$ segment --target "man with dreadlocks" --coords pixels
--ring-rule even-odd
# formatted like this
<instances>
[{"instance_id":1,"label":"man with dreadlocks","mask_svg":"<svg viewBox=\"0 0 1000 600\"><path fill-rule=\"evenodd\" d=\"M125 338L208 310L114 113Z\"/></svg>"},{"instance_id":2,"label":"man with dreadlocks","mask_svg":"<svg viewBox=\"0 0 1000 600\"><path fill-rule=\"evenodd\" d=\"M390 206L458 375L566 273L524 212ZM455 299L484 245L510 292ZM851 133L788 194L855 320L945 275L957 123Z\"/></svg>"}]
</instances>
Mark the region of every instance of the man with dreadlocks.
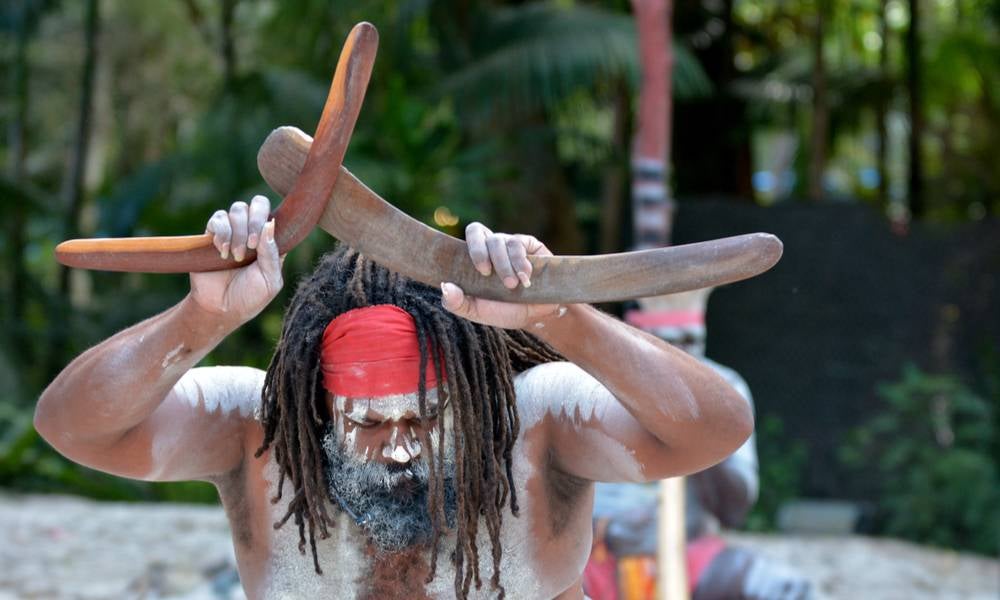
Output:
<instances>
[{"instance_id":1,"label":"man with dreadlocks","mask_svg":"<svg viewBox=\"0 0 1000 600\"><path fill-rule=\"evenodd\" d=\"M710 369L664 343L586 305L525 305L469 298L454 284L444 283L439 290L402 278L344 246L323 258L315 271L301 282L288 309L277 349L267 372L241 367L195 367L230 332L259 313L283 286L268 199L259 196L214 215L207 226L221 255L242 259L248 250L257 251L257 262L231 271L191 274L191 293L175 306L104 341L75 359L45 390L36 410L36 428L56 449L80 463L121 476L147 480L206 480L216 485L231 524L241 582L249 598L582 598L581 576L590 548L594 481L646 481L698 471L725 458L750 435L753 420L747 402ZM547 248L531 236L498 234L475 222L465 230L471 259L483 276L499 276L508 289L531 285L530 255L548 255Z\"/></svg>"}]
</instances>

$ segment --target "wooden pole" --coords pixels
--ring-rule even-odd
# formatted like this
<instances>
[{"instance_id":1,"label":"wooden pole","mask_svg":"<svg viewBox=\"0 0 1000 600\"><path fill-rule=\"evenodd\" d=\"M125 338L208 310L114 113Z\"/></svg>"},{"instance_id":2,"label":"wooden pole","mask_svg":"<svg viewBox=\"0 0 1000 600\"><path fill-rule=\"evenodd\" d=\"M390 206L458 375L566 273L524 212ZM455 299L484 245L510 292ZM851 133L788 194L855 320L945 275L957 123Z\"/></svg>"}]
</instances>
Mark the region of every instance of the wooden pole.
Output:
<instances>
[{"instance_id":1,"label":"wooden pole","mask_svg":"<svg viewBox=\"0 0 1000 600\"><path fill-rule=\"evenodd\" d=\"M632 160L632 195L634 246L641 249L670 245L674 211L674 204L669 186L670 147L672 106L671 83L673 62L671 0L631 0L636 22L642 74L637 125L635 133ZM684 477L664 480L660 483L658 517L657 593L660 600L689 600L686 565L684 498Z\"/></svg>"},{"instance_id":2,"label":"wooden pole","mask_svg":"<svg viewBox=\"0 0 1000 600\"><path fill-rule=\"evenodd\" d=\"M660 481L660 501L658 519L658 545L657 568L658 577L657 588L660 600L685 600L689 599L686 560L685 501L685 477L676 477Z\"/></svg>"}]
</instances>

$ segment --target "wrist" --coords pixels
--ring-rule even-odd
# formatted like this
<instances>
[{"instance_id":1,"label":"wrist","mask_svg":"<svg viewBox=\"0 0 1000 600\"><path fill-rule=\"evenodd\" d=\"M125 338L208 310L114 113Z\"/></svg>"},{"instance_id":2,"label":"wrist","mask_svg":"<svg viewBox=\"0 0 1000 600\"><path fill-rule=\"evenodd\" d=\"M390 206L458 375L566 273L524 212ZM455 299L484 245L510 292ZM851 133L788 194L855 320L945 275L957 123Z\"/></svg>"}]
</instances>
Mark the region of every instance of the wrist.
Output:
<instances>
[{"instance_id":1,"label":"wrist","mask_svg":"<svg viewBox=\"0 0 1000 600\"><path fill-rule=\"evenodd\" d=\"M249 320L234 312L216 308L207 307L198 301L194 294L189 292L187 296L181 301L179 307L186 320L190 320L192 328L205 332L224 336L233 331Z\"/></svg>"}]
</instances>

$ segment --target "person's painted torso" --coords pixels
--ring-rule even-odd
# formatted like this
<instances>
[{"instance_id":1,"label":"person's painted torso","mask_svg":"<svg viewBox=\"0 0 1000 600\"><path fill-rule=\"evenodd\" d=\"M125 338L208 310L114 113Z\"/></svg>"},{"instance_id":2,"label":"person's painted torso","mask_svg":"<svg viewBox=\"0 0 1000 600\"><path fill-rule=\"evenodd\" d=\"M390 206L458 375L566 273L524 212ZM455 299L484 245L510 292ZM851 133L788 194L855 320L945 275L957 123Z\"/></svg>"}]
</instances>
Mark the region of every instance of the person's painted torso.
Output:
<instances>
[{"instance_id":1,"label":"person's painted torso","mask_svg":"<svg viewBox=\"0 0 1000 600\"><path fill-rule=\"evenodd\" d=\"M276 531L272 526L285 515L292 493L287 480L282 500L272 505L271 500L277 492L278 469L269 452L257 460L251 455L263 437L258 422L245 445L249 450L239 475L219 484L220 493L232 525L237 560L243 584L249 599L337 598L341 599L392 598L394 586L406 599L453 598L455 570L449 558L455 543L454 534L441 541L436 577L428 584L424 583L430 564L430 551L422 551L380 564L369 554L363 533L347 516L328 506L337 523L327 540L315 536L322 575L315 573L307 532L305 554L299 552L299 529L292 518ZM539 422L523 421L513 456L513 473L521 516L517 517L505 510L500 535L503 551L499 579L508 599L583 598L580 578L591 548L593 486L576 481L565 484L552 477ZM485 523L481 521L478 536L481 589L471 589L469 598L493 598L498 595L489 583L493 573L491 546ZM518 402L531 402L531 395L518 384ZM377 592L370 587L373 577L384 584ZM521 415L537 412L522 409Z\"/></svg>"}]
</instances>

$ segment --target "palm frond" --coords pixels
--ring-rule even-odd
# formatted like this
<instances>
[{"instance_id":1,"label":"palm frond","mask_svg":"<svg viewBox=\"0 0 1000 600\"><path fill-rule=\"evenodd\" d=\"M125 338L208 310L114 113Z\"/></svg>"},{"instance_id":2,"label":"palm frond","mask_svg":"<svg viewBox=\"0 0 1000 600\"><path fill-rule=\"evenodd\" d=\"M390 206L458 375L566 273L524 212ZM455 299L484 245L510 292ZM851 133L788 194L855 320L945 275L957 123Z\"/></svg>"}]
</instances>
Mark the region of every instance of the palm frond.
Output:
<instances>
[{"instance_id":1,"label":"palm frond","mask_svg":"<svg viewBox=\"0 0 1000 600\"><path fill-rule=\"evenodd\" d=\"M437 90L438 95L451 97L464 120L496 119L507 120L534 113L541 109L551 109L578 89L585 88L600 92L602 83L618 79L627 81L634 89L638 84L639 62L636 31L632 17L582 6L560 7L543 2L495 11L475 37L475 59L465 67L447 77ZM684 98L708 94L712 86L693 54L683 47L675 46L674 96Z\"/></svg>"}]
</instances>

